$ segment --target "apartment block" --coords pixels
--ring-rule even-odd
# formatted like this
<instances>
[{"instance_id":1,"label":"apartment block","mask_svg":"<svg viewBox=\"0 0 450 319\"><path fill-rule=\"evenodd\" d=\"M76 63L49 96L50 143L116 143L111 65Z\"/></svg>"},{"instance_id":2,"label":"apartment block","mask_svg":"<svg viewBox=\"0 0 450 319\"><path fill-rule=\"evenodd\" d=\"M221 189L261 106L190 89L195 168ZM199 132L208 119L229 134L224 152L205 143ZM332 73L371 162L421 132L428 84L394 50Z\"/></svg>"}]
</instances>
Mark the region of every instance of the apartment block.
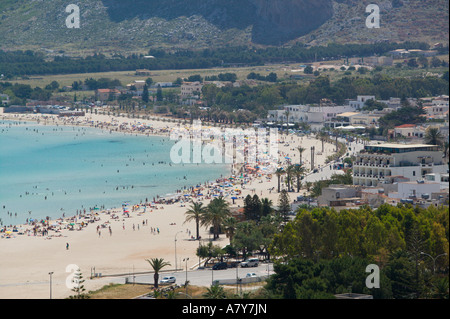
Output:
<instances>
[{"instance_id":1,"label":"apartment block","mask_svg":"<svg viewBox=\"0 0 450 319\"><path fill-rule=\"evenodd\" d=\"M376 186L381 183L392 183L393 178L405 178L411 181L416 181L424 178L426 174L437 173L447 173L448 167L443 161L443 153L439 150L438 146L422 144L380 144L378 145L367 145L357 156L353 164L353 184L364 186Z\"/></svg>"}]
</instances>

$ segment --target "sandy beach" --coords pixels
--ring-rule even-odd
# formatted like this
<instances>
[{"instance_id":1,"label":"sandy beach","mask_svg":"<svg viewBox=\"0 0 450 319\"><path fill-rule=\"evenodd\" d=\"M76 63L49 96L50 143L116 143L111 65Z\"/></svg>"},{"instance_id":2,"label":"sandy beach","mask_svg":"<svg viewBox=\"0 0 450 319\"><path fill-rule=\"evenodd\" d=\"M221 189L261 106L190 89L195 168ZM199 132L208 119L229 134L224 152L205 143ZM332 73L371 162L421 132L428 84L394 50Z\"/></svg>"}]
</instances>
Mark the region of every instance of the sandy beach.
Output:
<instances>
[{"instance_id":1,"label":"sandy beach","mask_svg":"<svg viewBox=\"0 0 450 319\"><path fill-rule=\"evenodd\" d=\"M152 271L145 258L163 258L171 263L167 270L175 268L175 237L178 268L182 268L181 260L189 257L188 268L193 269L198 265L198 258L195 253L200 241L191 240L191 236L195 234L195 223L184 223L190 200L203 201L207 205L212 198L207 196L208 190L213 192L215 185L210 185L202 190L205 195L194 198L184 196L185 202L179 201L172 204L157 203L146 207L134 205L139 203L131 203L127 208L129 217L120 209L88 212L88 216L65 221L50 221L58 231L51 230L43 236L38 232L35 237L31 225L22 226L23 235L14 232L0 239L0 298L49 298L49 272L53 272L52 279L52 298L65 298L73 294L66 286L66 279L72 272L66 272L66 266L76 264L84 275L86 290L95 290L108 283L111 278L89 279L92 272L104 275L125 274ZM118 128L122 131L132 133L167 135L177 123L89 114L82 118L61 119L55 116L0 114L0 120L7 119L18 121L34 121L39 120L39 124L58 125L83 125L109 129ZM233 206L230 196L226 197L232 207L243 206L243 198L249 194L271 199L276 206L278 202L277 181L275 174L270 180L266 175L254 174L245 179L226 181L236 183L229 188L230 192L239 186L241 193ZM289 157L294 165L299 162L299 154L296 147L301 145L305 150L302 157L306 168L310 168L310 146L315 146L317 150L321 148L321 142L311 137L305 137L280 135L279 158ZM323 166L327 157L334 153L335 145L325 144L324 153L315 156L315 164ZM214 243L225 247L229 242L224 234ZM203 243L209 241L209 234L205 228L200 228ZM290 193L292 201L299 193ZM74 230L69 230L70 222L74 223ZM83 227L79 226L83 221Z\"/></svg>"}]
</instances>

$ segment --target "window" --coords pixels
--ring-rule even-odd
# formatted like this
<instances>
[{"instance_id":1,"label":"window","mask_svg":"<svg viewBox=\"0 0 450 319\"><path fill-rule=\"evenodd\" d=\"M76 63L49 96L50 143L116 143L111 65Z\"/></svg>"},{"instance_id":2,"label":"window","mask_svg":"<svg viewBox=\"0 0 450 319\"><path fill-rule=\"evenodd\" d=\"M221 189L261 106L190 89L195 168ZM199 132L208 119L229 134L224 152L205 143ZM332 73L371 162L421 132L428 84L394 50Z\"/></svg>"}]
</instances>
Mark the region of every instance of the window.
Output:
<instances>
[{"instance_id":1,"label":"window","mask_svg":"<svg viewBox=\"0 0 450 319\"><path fill-rule=\"evenodd\" d=\"M413 176L416 176L416 172L414 170L413 172Z\"/></svg>"}]
</instances>

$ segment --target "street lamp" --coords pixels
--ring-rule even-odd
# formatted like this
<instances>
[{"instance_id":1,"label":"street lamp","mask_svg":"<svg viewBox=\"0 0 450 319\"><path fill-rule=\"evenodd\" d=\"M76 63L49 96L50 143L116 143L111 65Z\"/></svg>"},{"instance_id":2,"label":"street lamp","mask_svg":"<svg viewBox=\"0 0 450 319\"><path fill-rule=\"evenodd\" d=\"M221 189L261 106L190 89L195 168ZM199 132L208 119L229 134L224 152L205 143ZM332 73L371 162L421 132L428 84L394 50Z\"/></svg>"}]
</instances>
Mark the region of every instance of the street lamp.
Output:
<instances>
[{"instance_id":1,"label":"street lamp","mask_svg":"<svg viewBox=\"0 0 450 319\"><path fill-rule=\"evenodd\" d=\"M177 238L176 238L179 233L182 233L182 231L180 231L176 233L175 238L175 270L176 272L178 268L177 267L177 257L176 246Z\"/></svg>"},{"instance_id":2,"label":"street lamp","mask_svg":"<svg viewBox=\"0 0 450 319\"><path fill-rule=\"evenodd\" d=\"M236 293L238 296L239 292L239 277L238 272L239 264L236 264Z\"/></svg>"},{"instance_id":3,"label":"street lamp","mask_svg":"<svg viewBox=\"0 0 450 319\"><path fill-rule=\"evenodd\" d=\"M186 265L186 273L185 286L186 294L187 296L188 277L188 273L187 262L189 259L190 258L186 258L182 260L185 261Z\"/></svg>"},{"instance_id":4,"label":"street lamp","mask_svg":"<svg viewBox=\"0 0 450 319\"><path fill-rule=\"evenodd\" d=\"M50 280L50 299L52 299L52 276L54 272L49 272Z\"/></svg>"},{"instance_id":5,"label":"street lamp","mask_svg":"<svg viewBox=\"0 0 450 319\"><path fill-rule=\"evenodd\" d=\"M198 248L199 256L198 255L199 258L198 267L200 267L201 260L200 257L200 252L201 242L199 238L199 244Z\"/></svg>"},{"instance_id":6,"label":"street lamp","mask_svg":"<svg viewBox=\"0 0 450 319\"><path fill-rule=\"evenodd\" d=\"M422 252L419 254L429 256L433 261L433 275L435 274L436 266L436 259L442 256L448 255L446 254L448 253L444 253L439 255L435 257L433 257L430 255L426 253Z\"/></svg>"}]
</instances>

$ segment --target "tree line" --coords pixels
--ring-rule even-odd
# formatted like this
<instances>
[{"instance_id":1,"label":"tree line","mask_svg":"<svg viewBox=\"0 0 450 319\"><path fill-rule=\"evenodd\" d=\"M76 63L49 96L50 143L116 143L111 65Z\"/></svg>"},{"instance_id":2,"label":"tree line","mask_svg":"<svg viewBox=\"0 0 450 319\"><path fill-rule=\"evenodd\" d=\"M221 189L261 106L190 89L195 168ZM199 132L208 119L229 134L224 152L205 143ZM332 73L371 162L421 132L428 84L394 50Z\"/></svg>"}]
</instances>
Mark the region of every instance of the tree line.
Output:
<instances>
[{"instance_id":1,"label":"tree line","mask_svg":"<svg viewBox=\"0 0 450 319\"><path fill-rule=\"evenodd\" d=\"M344 210L337 212L330 208L300 209L294 221L287 224L280 233L275 235L269 250L273 256L280 258L284 263L277 263L275 269L276 275L270 280L267 288L276 296L283 298L326 298L338 293L348 292L348 287L352 284L352 292L373 294L380 298L423 298L448 297L449 212L447 207L433 207L423 208L400 204L396 206L385 204L374 210L368 207L363 207L358 210ZM371 292L364 286L366 274L365 267L373 262L381 268L381 283L382 289Z\"/></svg>"},{"instance_id":2,"label":"tree line","mask_svg":"<svg viewBox=\"0 0 450 319\"><path fill-rule=\"evenodd\" d=\"M199 50L177 50L169 52L162 50L150 50L149 54L156 58L146 58L144 54L132 54L126 57L118 53L109 58L102 54L96 54L82 58L75 58L64 56L58 56L49 62L42 53L31 51L0 51L0 74L7 78L31 75L85 73L117 71L126 71L145 68L154 70L173 69L200 69L231 65L262 65L266 63L295 62L312 62L318 60L336 59L343 57L379 55L398 48L413 49L429 49L428 44L417 42L407 42L403 43L351 44L329 44L325 46L308 47L302 44L297 44L291 47L278 47L258 48L241 46Z\"/></svg>"},{"instance_id":3,"label":"tree line","mask_svg":"<svg viewBox=\"0 0 450 319\"><path fill-rule=\"evenodd\" d=\"M449 234L449 219L448 206L422 208L401 204L395 206L384 204L375 210L366 206L356 209L346 209L338 212L329 207L313 208L299 208L293 221L288 222L283 217L283 209L290 210L290 201L285 189L280 194L277 210L269 199L249 195L245 198L243 211L244 219L238 222L231 214L229 204L222 198L214 198L206 207L201 203L193 202L186 213L186 221L195 221L197 225L197 240L199 226L209 226L214 240L197 248L197 255L204 259L205 265L212 259L263 254L266 258L274 260L274 274L268 280L264 290L267 298L301 299L334 298L335 294L351 292L369 294L377 298L407 299L412 298L448 298ZM370 289L365 285L368 274L365 268L370 264L376 264L380 269L380 289ZM213 244L222 232L229 238L230 243L224 247Z\"/></svg>"},{"instance_id":4,"label":"tree line","mask_svg":"<svg viewBox=\"0 0 450 319\"><path fill-rule=\"evenodd\" d=\"M244 219L240 221L232 215L230 207L227 201L222 197L213 198L207 206L200 202L192 202L190 207L185 214L185 222L195 222L196 228L195 239L200 240L199 231L200 227L208 227L212 236L212 241L207 245L200 245L196 252L198 256L204 258L205 265L213 258L223 258L226 254L230 257L236 257L241 254L243 258L256 252L267 255L270 259L268 248L274 235L280 231L280 227L286 220L287 213L291 210L289 197L284 190L280 195L278 209L275 209L272 201L267 198L259 198L256 194L252 196L248 195L244 200L243 215ZM222 247L213 244L213 241L219 238L220 234L225 234L229 241L229 245Z\"/></svg>"},{"instance_id":5,"label":"tree line","mask_svg":"<svg viewBox=\"0 0 450 319\"><path fill-rule=\"evenodd\" d=\"M391 97L407 98L420 98L430 96L449 95L448 71L447 76L437 77L411 78L396 78L377 73L370 77L361 78L357 76L346 76L332 83L328 76L324 75L319 76L307 84L300 85L296 83L278 83L271 85L262 85L254 87L247 86L235 87L223 87L219 88L212 84L203 86L202 93L208 106L230 112L239 109L249 110L262 117L266 116L268 111L280 105L319 104L322 99L326 98L338 105L344 105L347 99L353 99L358 95L373 95L378 99L387 100Z\"/></svg>"}]
</instances>

